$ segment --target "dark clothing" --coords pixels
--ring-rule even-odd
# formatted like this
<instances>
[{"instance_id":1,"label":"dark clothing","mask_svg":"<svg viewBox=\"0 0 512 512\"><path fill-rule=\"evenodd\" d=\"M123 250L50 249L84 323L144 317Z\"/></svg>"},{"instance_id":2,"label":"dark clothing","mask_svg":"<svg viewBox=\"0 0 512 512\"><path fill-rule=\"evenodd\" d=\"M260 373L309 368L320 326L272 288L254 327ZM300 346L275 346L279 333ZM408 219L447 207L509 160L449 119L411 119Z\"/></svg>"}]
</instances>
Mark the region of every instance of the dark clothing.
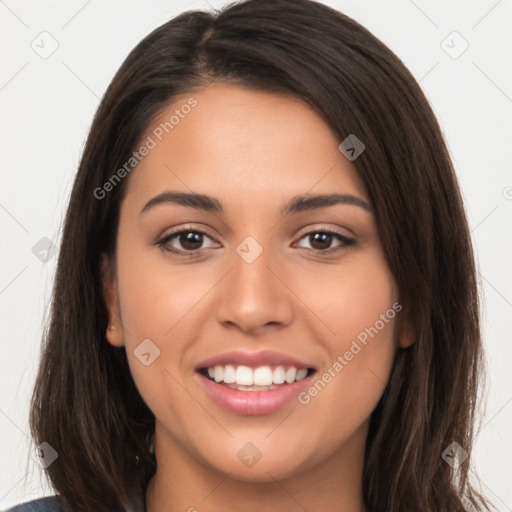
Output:
<instances>
[{"instance_id":1,"label":"dark clothing","mask_svg":"<svg viewBox=\"0 0 512 512\"><path fill-rule=\"evenodd\" d=\"M17 505L14 507L4 511L5 512L63 512L54 496L37 499ZM133 508L126 511L128 512L143 512L143 508Z\"/></svg>"}]
</instances>

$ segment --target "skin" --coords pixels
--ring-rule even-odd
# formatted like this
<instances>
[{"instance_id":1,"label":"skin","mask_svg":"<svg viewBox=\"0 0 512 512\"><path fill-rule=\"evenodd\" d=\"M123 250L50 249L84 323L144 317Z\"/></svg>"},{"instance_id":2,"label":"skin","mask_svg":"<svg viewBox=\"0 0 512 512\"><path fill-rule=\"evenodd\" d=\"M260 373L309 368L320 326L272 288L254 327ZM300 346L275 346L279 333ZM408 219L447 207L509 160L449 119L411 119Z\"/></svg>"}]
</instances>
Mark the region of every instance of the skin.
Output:
<instances>
[{"instance_id":1,"label":"skin","mask_svg":"<svg viewBox=\"0 0 512 512\"><path fill-rule=\"evenodd\" d=\"M147 512L198 510L219 511L362 511L362 468L369 418L386 386L396 348L409 346L411 337L398 333L396 314L332 380L305 405L296 400L274 413L250 417L223 410L207 396L194 369L201 360L232 350L257 351L271 349L312 363L320 375L345 353L363 329L371 326L399 300L398 289L385 260L373 213L357 206L344 204L282 216L278 209L296 194L349 193L371 203L354 166L338 149L341 140L315 112L297 98L259 92L231 85L215 84L200 92L177 97L150 127L144 138L192 96L199 102L143 160L131 174L121 208L116 261L104 261L106 298L114 331L108 333L108 342L115 346L125 345L133 379L156 419L156 453L158 468L146 491ZM175 204L160 204L140 214L148 200L167 190L208 194L220 200L226 208L223 214L206 212ZM171 254L155 243L165 236L187 226L207 233L193 258ZM147 367L133 354L138 345L148 337L160 350L160 355ZM336 237L322 246L307 236L321 228L334 230L356 241L346 248ZM264 251L249 265L235 250L247 236L252 236ZM246 468L236 454L249 441L263 454L255 465ZM186 253L179 235L166 245ZM342 248L341 252L328 254L328 248Z\"/></svg>"}]
</instances>

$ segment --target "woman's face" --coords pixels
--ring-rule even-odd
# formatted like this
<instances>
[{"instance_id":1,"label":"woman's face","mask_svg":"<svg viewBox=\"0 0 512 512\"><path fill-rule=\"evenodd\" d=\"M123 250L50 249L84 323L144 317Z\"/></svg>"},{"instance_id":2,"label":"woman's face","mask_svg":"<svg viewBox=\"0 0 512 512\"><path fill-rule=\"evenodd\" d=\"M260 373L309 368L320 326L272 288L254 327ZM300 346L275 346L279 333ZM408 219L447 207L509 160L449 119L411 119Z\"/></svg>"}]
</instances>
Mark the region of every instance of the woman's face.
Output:
<instances>
[{"instance_id":1,"label":"woman's face","mask_svg":"<svg viewBox=\"0 0 512 512\"><path fill-rule=\"evenodd\" d=\"M190 462L245 480L267 481L292 476L327 461L362 460L369 417L385 388L399 341L395 326L399 309L397 288L384 256L367 192L353 165L337 147L342 141L314 111L297 99L225 85L212 85L201 92L179 97L154 121L142 141L141 161L131 173L120 214L116 277L112 284L111 321L118 328L108 336L112 345L125 345L130 368L139 392L156 417L157 455ZM342 202L311 201L315 196L340 194Z\"/></svg>"}]
</instances>

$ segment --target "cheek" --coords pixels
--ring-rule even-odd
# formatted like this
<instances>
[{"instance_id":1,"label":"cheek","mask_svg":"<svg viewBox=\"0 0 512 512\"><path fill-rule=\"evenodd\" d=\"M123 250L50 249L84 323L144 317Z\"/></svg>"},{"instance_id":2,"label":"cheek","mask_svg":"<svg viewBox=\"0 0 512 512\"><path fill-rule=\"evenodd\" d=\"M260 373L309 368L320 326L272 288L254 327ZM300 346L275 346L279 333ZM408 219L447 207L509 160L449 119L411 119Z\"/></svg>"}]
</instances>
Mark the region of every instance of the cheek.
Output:
<instances>
[{"instance_id":1,"label":"cheek","mask_svg":"<svg viewBox=\"0 0 512 512\"><path fill-rule=\"evenodd\" d=\"M305 268L300 268L300 275L294 278L294 290L305 302L324 326L330 331L331 336L322 336L330 354L343 352L348 349L347 343L358 337L364 342L364 338L369 336L368 330L374 331L374 326L381 334L380 339L392 336L392 323L397 314L397 306L392 307L398 300L398 289L381 250L368 250L350 255L335 265L318 266L310 271Z\"/></svg>"},{"instance_id":2,"label":"cheek","mask_svg":"<svg viewBox=\"0 0 512 512\"><path fill-rule=\"evenodd\" d=\"M121 312L130 343L136 342L138 337L151 338L164 349L164 340L173 339L173 344L179 342L174 335L177 331L181 332L187 324L186 317L206 294L214 281L214 277L198 269L192 271L189 265L171 265L159 249L152 247L145 247L127 251L120 237L118 255L118 280Z\"/></svg>"},{"instance_id":3,"label":"cheek","mask_svg":"<svg viewBox=\"0 0 512 512\"><path fill-rule=\"evenodd\" d=\"M337 303L337 316L332 318L336 335L333 339L332 345L338 352L350 349L351 344L356 341L365 348L371 345L382 357L384 351L393 351L394 326L397 309L402 309L397 301L398 295L395 290L394 281L384 268L376 269L369 266L363 271L356 271L344 279L339 288L339 299ZM364 350L368 357L374 352ZM374 339L377 343L371 343Z\"/></svg>"},{"instance_id":4,"label":"cheek","mask_svg":"<svg viewBox=\"0 0 512 512\"><path fill-rule=\"evenodd\" d=\"M316 375L311 386L299 397L299 401L308 409L312 418L329 418L325 425L324 435L340 436L340 431L352 432L368 418L380 399L388 381L396 350L395 329L396 319L402 309L399 303L396 285L383 258L380 253L369 253L367 258L359 258L356 264L336 267L336 272L331 272L330 279L316 279L322 285L315 288L316 311L323 322L332 332L330 336L323 334L320 339L327 355L325 366Z\"/></svg>"},{"instance_id":5,"label":"cheek","mask_svg":"<svg viewBox=\"0 0 512 512\"><path fill-rule=\"evenodd\" d=\"M346 337L338 336L335 343L330 344L330 362L315 375L310 385L297 398L302 406L303 414L316 425L318 445L328 452L347 440L367 422L385 390L393 363L396 348L393 340L394 320L391 319L381 330L368 327L368 331L363 330L364 336ZM325 443L322 439L330 441Z\"/></svg>"},{"instance_id":6,"label":"cheek","mask_svg":"<svg viewBox=\"0 0 512 512\"><path fill-rule=\"evenodd\" d=\"M117 268L121 315L124 329L126 353L133 378L141 395L150 408L154 411L173 403L176 410L187 409L187 396L178 383L183 371L190 371L184 360L188 348L200 334L198 327L201 323L197 318L197 312L201 310L202 301L219 278L210 271L198 268L192 271L190 265L171 265L162 253L153 247L142 247L121 235L118 240L118 251ZM150 355L140 358L141 353ZM141 352L141 346L147 347Z\"/></svg>"}]
</instances>

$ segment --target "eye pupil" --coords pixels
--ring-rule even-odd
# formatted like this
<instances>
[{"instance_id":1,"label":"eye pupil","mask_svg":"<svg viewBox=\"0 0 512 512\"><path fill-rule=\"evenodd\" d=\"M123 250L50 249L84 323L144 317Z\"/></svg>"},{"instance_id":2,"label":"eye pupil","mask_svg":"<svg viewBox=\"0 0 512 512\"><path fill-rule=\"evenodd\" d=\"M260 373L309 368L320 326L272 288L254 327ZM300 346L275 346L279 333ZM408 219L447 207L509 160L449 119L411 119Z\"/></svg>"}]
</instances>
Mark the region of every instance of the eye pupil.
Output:
<instances>
[{"instance_id":1,"label":"eye pupil","mask_svg":"<svg viewBox=\"0 0 512 512\"><path fill-rule=\"evenodd\" d=\"M201 254L204 250L203 246L205 236L209 238L206 234L200 231L185 230L169 235L157 245L165 247L170 252L191 256ZM355 242L340 235L326 231L321 230L319 231L312 231L303 237L308 239L310 244L310 249L321 253L330 254L337 250L331 248L333 238L338 239L339 237L341 243L338 252L349 246ZM172 249L172 239L181 248Z\"/></svg>"},{"instance_id":2,"label":"eye pupil","mask_svg":"<svg viewBox=\"0 0 512 512\"><path fill-rule=\"evenodd\" d=\"M332 242L332 235L328 233L318 232L310 235L310 242L312 247L316 249L325 249L329 248ZM314 245L320 242L320 247Z\"/></svg>"},{"instance_id":3,"label":"eye pupil","mask_svg":"<svg viewBox=\"0 0 512 512\"><path fill-rule=\"evenodd\" d=\"M202 234L195 232L185 232L180 235L180 242L183 248L187 250L193 250L199 248L202 244Z\"/></svg>"}]
</instances>

